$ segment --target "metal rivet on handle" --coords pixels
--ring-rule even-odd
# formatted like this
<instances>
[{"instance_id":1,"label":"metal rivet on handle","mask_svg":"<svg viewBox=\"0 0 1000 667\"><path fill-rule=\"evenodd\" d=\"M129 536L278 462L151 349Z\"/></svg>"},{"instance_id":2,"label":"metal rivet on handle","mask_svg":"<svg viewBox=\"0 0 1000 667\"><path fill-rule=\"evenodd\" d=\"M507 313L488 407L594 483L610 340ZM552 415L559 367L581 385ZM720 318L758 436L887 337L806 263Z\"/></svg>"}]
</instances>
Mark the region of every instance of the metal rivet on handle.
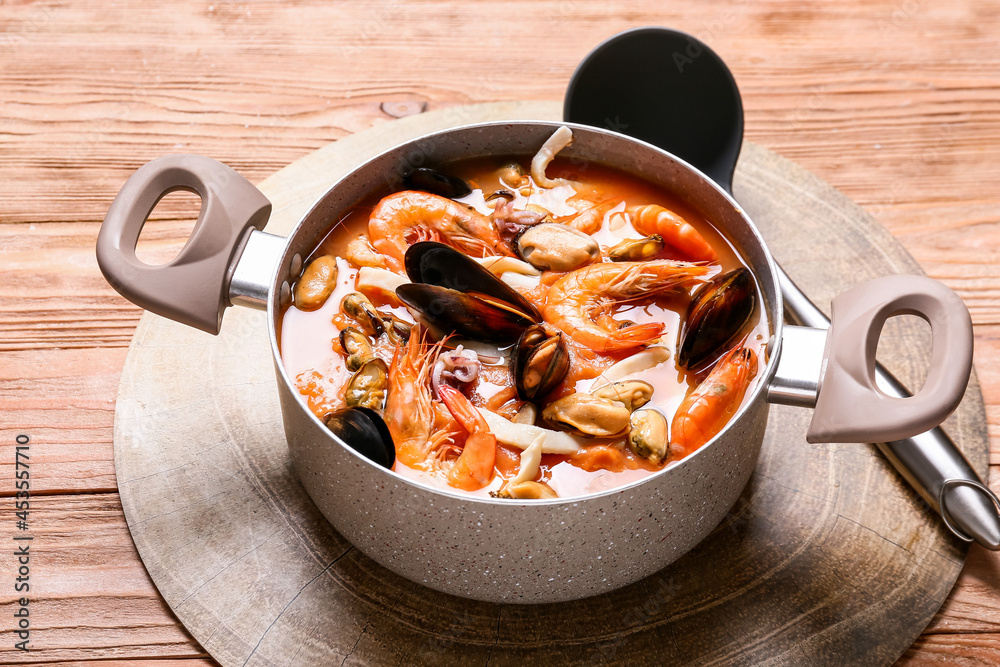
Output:
<instances>
[{"instance_id":1,"label":"metal rivet on handle","mask_svg":"<svg viewBox=\"0 0 1000 667\"><path fill-rule=\"evenodd\" d=\"M294 280L300 276L302 269L302 259L300 253L295 253L292 258L289 271L289 279Z\"/></svg>"},{"instance_id":2,"label":"metal rivet on handle","mask_svg":"<svg viewBox=\"0 0 1000 667\"><path fill-rule=\"evenodd\" d=\"M280 288L279 295L279 301L282 308L287 307L291 300L291 289L289 284L287 281L283 281Z\"/></svg>"}]
</instances>

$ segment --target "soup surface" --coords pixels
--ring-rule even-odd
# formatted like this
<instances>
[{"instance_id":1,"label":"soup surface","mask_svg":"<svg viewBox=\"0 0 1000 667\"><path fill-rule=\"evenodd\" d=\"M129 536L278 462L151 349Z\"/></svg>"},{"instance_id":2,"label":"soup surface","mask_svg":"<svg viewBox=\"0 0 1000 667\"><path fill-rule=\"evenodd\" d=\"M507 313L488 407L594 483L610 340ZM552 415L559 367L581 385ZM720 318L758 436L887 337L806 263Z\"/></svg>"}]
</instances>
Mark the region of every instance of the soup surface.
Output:
<instances>
[{"instance_id":1,"label":"soup surface","mask_svg":"<svg viewBox=\"0 0 1000 667\"><path fill-rule=\"evenodd\" d=\"M308 261L280 327L281 360L310 408L320 419L351 405L369 406L384 416L396 448L394 471L432 486L479 495L520 498L571 497L608 489L648 476L691 453L711 439L738 410L766 361L764 354L769 332L758 288L733 246L700 214L651 183L598 164L555 159L531 170L531 155L471 160L436 167L440 172L463 180L472 191L465 195L440 185L451 198L415 189L373 195L339 219ZM473 290L443 291L408 279L409 246L438 242L470 255L528 302L510 310ZM463 276L467 269L446 253L430 254L436 271Z\"/></svg>"}]
</instances>

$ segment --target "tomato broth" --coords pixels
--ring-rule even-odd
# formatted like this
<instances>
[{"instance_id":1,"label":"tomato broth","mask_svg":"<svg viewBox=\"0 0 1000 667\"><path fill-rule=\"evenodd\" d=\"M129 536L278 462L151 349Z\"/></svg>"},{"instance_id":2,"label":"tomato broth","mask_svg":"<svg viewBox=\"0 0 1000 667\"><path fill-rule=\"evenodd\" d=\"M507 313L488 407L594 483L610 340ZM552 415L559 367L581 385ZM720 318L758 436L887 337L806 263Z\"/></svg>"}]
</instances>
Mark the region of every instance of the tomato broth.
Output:
<instances>
[{"instance_id":1,"label":"tomato broth","mask_svg":"<svg viewBox=\"0 0 1000 667\"><path fill-rule=\"evenodd\" d=\"M619 303L609 311L615 320L640 325L663 322L665 329L653 347L665 349L669 360L628 376L648 383L654 389L647 408L662 412L668 423L684 400L709 374L710 367L693 373L676 365L678 342L693 291L712 277L745 266L735 248L700 213L657 186L629 174L592 162L578 163L556 157L545 174L568 183L541 189L529 174L530 158L482 158L437 166L443 172L466 180L473 192L455 200L489 218L498 204L508 198L514 211L527 208L546 213L555 224L566 223L598 203L609 202L593 235L602 251L597 263L609 262L607 250L625 240L645 237L635 229L628 207L655 204L672 212L695 228L717 255L698 279L682 287ZM340 310L343 297L355 291L360 268L347 259L359 248L378 254L366 238L373 209L388 192L380 192L355 206L336 222L308 261L326 255L336 257L337 278L322 306L311 310L292 304L282 314L279 337L282 363L312 412L320 418L345 406L344 389L351 377L339 339L340 330L354 321ZM559 497L577 496L617 487L646 477L692 453L673 445L663 460L655 463L632 450L627 436L581 439L582 449L573 455L544 453L534 480L547 484ZM477 379L460 388L475 407L486 408L511 420L526 401L518 399L507 363L513 347L479 346L469 343L476 350L494 348L498 358L483 358ZM543 404L578 392L586 393L603 383L602 374L615 364L642 351L645 346L606 352L595 351L566 335L571 368L563 381L544 397ZM456 433L434 465L407 465L397 457L394 471L434 487L458 491L445 474L462 450L466 433ZM762 313L760 288L752 286L755 305L748 322L725 347L744 346L760 358L747 385L752 386L765 366L769 327ZM521 450L514 445L499 443L496 448L495 473L486 485L468 492L477 495L495 494L519 471ZM538 278L510 280L512 286L542 311L546 309L548 289L567 272L543 271ZM381 288L362 291L382 315L390 314L410 324L414 315L390 292ZM391 368L397 345L383 340L374 347L374 355ZM503 168L515 159L525 174L519 184L500 181ZM655 258L688 261L692 258L666 240ZM541 419L543 405L539 403L535 423L547 429L555 428ZM747 390L727 412L730 417L751 392ZM491 194L503 189L511 194L488 201Z\"/></svg>"}]
</instances>

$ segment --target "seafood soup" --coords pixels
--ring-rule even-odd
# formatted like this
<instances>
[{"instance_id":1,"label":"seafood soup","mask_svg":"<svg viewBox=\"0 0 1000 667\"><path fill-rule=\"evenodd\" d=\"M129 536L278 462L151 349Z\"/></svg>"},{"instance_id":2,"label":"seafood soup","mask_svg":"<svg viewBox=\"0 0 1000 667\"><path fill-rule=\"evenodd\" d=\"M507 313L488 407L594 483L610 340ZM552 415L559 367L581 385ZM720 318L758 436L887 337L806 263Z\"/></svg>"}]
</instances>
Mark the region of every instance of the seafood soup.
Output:
<instances>
[{"instance_id":1,"label":"seafood soup","mask_svg":"<svg viewBox=\"0 0 1000 667\"><path fill-rule=\"evenodd\" d=\"M725 427L766 365L765 350L770 335L757 284L734 247L696 211L662 189L631 175L591 162L564 159L557 155L573 138L563 126L534 155L480 158L413 171L396 191L376 193L330 224L332 229L307 261L280 322L281 361L311 411L325 423L344 411L367 407L369 419L384 419L395 455L392 470L433 487L501 498L532 499L580 496L620 486L650 475L696 451Z\"/></svg>"}]
</instances>

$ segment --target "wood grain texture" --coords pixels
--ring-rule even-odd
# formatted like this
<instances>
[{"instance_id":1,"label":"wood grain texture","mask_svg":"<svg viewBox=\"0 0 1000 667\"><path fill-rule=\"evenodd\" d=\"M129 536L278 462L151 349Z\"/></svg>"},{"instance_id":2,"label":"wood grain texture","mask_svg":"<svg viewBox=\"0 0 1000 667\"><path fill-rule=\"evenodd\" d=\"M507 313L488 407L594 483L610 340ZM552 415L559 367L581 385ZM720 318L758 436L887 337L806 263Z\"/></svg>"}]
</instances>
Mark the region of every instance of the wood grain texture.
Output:
<instances>
[{"instance_id":1,"label":"wood grain texture","mask_svg":"<svg viewBox=\"0 0 1000 667\"><path fill-rule=\"evenodd\" d=\"M64 660L163 658L207 655L174 618L144 571L129 535L117 493L44 496L32 500L30 528L30 544L29 605L31 624L31 650L27 654L14 648L15 639L10 626L5 624L0 645L0 663L51 663ZM0 511L0 519L5 527L15 524L13 503L6 502ZM0 603L0 613L9 620L18 607L7 593ZM6 537L9 554L19 545Z\"/></svg>"},{"instance_id":2,"label":"wood grain texture","mask_svg":"<svg viewBox=\"0 0 1000 667\"><path fill-rule=\"evenodd\" d=\"M976 322L976 362L991 428L993 479L1000 467L1000 246L997 240L1000 205L1000 4L993 0L903 0L806 3L792 0L677 2L552 0L540 2L263 2L228 4L185 0L163 4L0 0L0 461L0 479L9 479L14 435L25 432L43 444L37 492L85 494L114 488L111 429L117 381L140 311L117 296L100 277L92 252L98 225L120 184L142 162L170 151L187 150L223 159L256 182L317 148L364 128L382 126L410 109L434 109L489 100L560 99L573 67L590 48L619 29L648 24L672 26L693 32L713 46L733 68L745 99L747 138L799 163L856 201L888 228L928 273L960 291ZM997 661L1000 558L973 547L953 594L904 661L909 665ZM160 244L178 246L193 212L179 205L158 210L155 233ZM59 621L63 627L84 627L100 605L83 594L80 606ZM93 659L100 632L91 630L68 659ZM137 558L128 567L142 574Z\"/></svg>"}]
</instances>

